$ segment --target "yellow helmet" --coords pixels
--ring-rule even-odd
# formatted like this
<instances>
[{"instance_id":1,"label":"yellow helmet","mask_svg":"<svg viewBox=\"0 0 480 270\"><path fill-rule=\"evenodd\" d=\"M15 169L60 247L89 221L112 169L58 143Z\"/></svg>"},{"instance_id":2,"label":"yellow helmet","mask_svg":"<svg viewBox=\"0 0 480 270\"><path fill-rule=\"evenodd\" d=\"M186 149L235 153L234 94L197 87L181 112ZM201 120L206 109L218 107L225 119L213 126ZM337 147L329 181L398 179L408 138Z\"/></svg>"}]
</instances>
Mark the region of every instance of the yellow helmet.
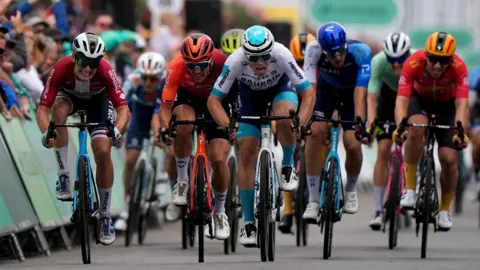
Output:
<instances>
[{"instance_id":1,"label":"yellow helmet","mask_svg":"<svg viewBox=\"0 0 480 270\"><path fill-rule=\"evenodd\" d=\"M231 29L224 33L224 34L221 39L221 48L224 54L229 55L235 51L237 49L241 47L242 38L244 31L243 29Z\"/></svg>"},{"instance_id":2,"label":"yellow helmet","mask_svg":"<svg viewBox=\"0 0 480 270\"><path fill-rule=\"evenodd\" d=\"M312 34L308 33L301 33L297 35L296 35L291 39L290 43L289 48L294 57L296 61L303 61L304 59L304 54L308 43L315 40L315 38Z\"/></svg>"},{"instance_id":3,"label":"yellow helmet","mask_svg":"<svg viewBox=\"0 0 480 270\"><path fill-rule=\"evenodd\" d=\"M426 42L425 48L425 52L430 55L445 57L451 57L454 55L456 48L456 42L452 35L444 32L435 32L430 35Z\"/></svg>"}]
</instances>

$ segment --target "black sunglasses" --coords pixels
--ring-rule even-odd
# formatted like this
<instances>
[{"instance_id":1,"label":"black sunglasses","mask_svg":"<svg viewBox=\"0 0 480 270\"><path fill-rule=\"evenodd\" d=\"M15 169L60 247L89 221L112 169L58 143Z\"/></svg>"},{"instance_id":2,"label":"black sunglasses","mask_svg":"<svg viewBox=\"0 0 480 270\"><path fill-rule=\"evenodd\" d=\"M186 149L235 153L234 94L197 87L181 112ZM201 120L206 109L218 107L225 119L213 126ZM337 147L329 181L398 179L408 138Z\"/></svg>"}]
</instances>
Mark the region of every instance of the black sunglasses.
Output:
<instances>
[{"instance_id":1,"label":"black sunglasses","mask_svg":"<svg viewBox=\"0 0 480 270\"><path fill-rule=\"evenodd\" d=\"M347 50L345 49L347 48L342 47L334 50L329 51L325 50L324 51L327 56L332 58L336 56L337 54L340 55L345 55Z\"/></svg>"},{"instance_id":2,"label":"black sunglasses","mask_svg":"<svg viewBox=\"0 0 480 270\"><path fill-rule=\"evenodd\" d=\"M391 57L387 56L387 60L390 64L394 64L397 63L402 64L410 57L410 53L408 53L404 55L399 57Z\"/></svg>"},{"instance_id":3,"label":"black sunglasses","mask_svg":"<svg viewBox=\"0 0 480 270\"><path fill-rule=\"evenodd\" d=\"M80 66L82 68L84 68L88 66L93 69L98 67L100 64L101 59L103 58L102 56L95 58L88 58L84 56L81 54L76 54L75 56L75 60L76 64Z\"/></svg>"},{"instance_id":4,"label":"black sunglasses","mask_svg":"<svg viewBox=\"0 0 480 270\"><path fill-rule=\"evenodd\" d=\"M146 75L143 75L142 74L141 79L145 81L149 80L153 82L155 82L159 80L159 78L155 76Z\"/></svg>"},{"instance_id":5,"label":"black sunglasses","mask_svg":"<svg viewBox=\"0 0 480 270\"><path fill-rule=\"evenodd\" d=\"M264 55L256 55L250 56L248 57L248 61L252 63L258 63L259 61L266 62L270 61L272 57L271 56L270 54L266 54Z\"/></svg>"},{"instance_id":6,"label":"black sunglasses","mask_svg":"<svg viewBox=\"0 0 480 270\"><path fill-rule=\"evenodd\" d=\"M427 61L428 61L434 65L438 63L442 66L444 66L450 64L452 60L452 57L437 56L433 55L427 55Z\"/></svg>"},{"instance_id":7,"label":"black sunglasses","mask_svg":"<svg viewBox=\"0 0 480 270\"><path fill-rule=\"evenodd\" d=\"M186 62L187 69L192 70L198 69L202 70L210 66L211 61L206 61L202 62Z\"/></svg>"}]
</instances>

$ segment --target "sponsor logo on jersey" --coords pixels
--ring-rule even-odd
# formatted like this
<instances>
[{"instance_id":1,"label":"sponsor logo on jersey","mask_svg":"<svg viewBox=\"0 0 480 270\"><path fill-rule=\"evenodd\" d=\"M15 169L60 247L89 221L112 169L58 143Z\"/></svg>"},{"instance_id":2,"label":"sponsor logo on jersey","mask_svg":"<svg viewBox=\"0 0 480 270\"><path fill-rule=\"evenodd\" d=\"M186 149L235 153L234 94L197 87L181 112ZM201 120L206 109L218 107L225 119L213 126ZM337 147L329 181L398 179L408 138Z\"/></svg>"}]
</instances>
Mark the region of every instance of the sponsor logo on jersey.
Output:
<instances>
[{"instance_id":1,"label":"sponsor logo on jersey","mask_svg":"<svg viewBox=\"0 0 480 270\"><path fill-rule=\"evenodd\" d=\"M55 71L54 67L51 71L49 76L46 82L46 85L44 90L42 96L43 99L47 99L48 93L50 86L51 80L55 72Z\"/></svg>"},{"instance_id":2,"label":"sponsor logo on jersey","mask_svg":"<svg viewBox=\"0 0 480 270\"><path fill-rule=\"evenodd\" d=\"M339 69L331 68L324 67L320 67L320 71L328 74L339 75L340 75L340 71Z\"/></svg>"},{"instance_id":3,"label":"sponsor logo on jersey","mask_svg":"<svg viewBox=\"0 0 480 270\"><path fill-rule=\"evenodd\" d=\"M120 81L119 81L117 76L114 70L112 68L108 73L109 76L114 86L114 89L118 96L120 96L121 93L123 93L122 89L120 85Z\"/></svg>"},{"instance_id":4,"label":"sponsor logo on jersey","mask_svg":"<svg viewBox=\"0 0 480 270\"><path fill-rule=\"evenodd\" d=\"M303 79L303 76L296 67L296 66L293 62L289 62L288 64L292 70L296 75L299 79Z\"/></svg>"},{"instance_id":5,"label":"sponsor logo on jersey","mask_svg":"<svg viewBox=\"0 0 480 270\"><path fill-rule=\"evenodd\" d=\"M270 76L259 76L255 79L246 78L242 76L240 79L240 81L248 85L253 89L266 89L273 86L277 84L281 76L281 74L273 74Z\"/></svg>"},{"instance_id":6,"label":"sponsor logo on jersey","mask_svg":"<svg viewBox=\"0 0 480 270\"><path fill-rule=\"evenodd\" d=\"M418 62L415 58L413 61L412 59L409 63L412 68L414 68L418 66L419 64L419 60Z\"/></svg>"},{"instance_id":7,"label":"sponsor logo on jersey","mask_svg":"<svg viewBox=\"0 0 480 270\"><path fill-rule=\"evenodd\" d=\"M406 83L406 78L402 75L399 80L399 85L405 85Z\"/></svg>"},{"instance_id":8,"label":"sponsor logo on jersey","mask_svg":"<svg viewBox=\"0 0 480 270\"><path fill-rule=\"evenodd\" d=\"M219 83L219 88L222 88L228 77L230 73L230 69L226 66L222 72L222 77Z\"/></svg>"}]
</instances>

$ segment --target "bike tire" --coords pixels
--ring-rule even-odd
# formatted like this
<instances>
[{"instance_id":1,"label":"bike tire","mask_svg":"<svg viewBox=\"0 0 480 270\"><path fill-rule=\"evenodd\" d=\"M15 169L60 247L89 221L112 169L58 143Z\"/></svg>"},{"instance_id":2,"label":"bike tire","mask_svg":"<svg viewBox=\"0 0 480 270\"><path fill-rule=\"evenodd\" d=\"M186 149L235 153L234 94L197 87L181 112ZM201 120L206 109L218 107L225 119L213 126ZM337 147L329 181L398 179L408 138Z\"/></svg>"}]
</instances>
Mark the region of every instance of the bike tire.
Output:
<instances>
[{"instance_id":1,"label":"bike tire","mask_svg":"<svg viewBox=\"0 0 480 270\"><path fill-rule=\"evenodd\" d=\"M327 173L326 193L326 198L325 205L322 207L326 210L324 211L325 217L324 244L323 253L323 257L326 261L331 255L332 243L334 222L333 217L335 210L335 202L334 198L335 190L334 192L335 186L335 180L337 176L337 159L330 159L329 165Z\"/></svg>"},{"instance_id":2,"label":"bike tire","mask_svg":"<svg viewBox=\"0 0 480 270\"><path fill-rule=\"evenodd\" d=\"M152 168L152 175L150 176L150 180L146 179L148 181L148 185L147 189L148 193L148 198L146 202L144 202L147 208L144 211L143 208L139 219L139 224L137 232L138 234L138 240L140 245L143 245L145 240L148 229L148 219L151 212L152 203L157 200L155 193L156 185L156 181L157 159L153 156L150 161Z\"/></svg>"},{"instance_id":3,"label":"bike tire","mask_svg":"<svg viewBox=\"0 0 480 270\"><path fill-rule=\"evenodd\" d=\"M426 162L426 173L423 180L424 182L423 203L422 230L421 256L422 259L426 258L427 249L428 231L429 224L430 220L431 212L430 192L432 188L432 182L433 176L432 172L433 168L433 161L431 158L427 158L425 164Z\"/></svg>"},{"instance_id":4,"label":"bike tire","mask_svg":"<svg viewBox=\"0 0 480 270\"><path fill-rule=\"evenodd\" d=\"M386 208L386 216L389 223L389 236L388 243L389 249L393 249L396 245L397 240L398 236L398 221L399 217L398 214L398 210L400 198L400 188L401 164L401 160L399 156L395 156L391 165L393 168L392 182L390 184L390 188Z\"/></svg>"},{"instance_id":5,"label":"bike tire","mask_svg":"<svg viewBox=\"0 0 480 270\"><path fill-rule=\"evenodd\" d=\"M189 230L188 222L186 218L186 208L187 207L183 206L181 208L181 218L182 236L182 249L186 249L188 248Z\"/></svg>"},{"instance_id":6,"label":"bike tire","mask_svg":"<svg viewBox=\"0 0 480 270\"><path fill-rule=\"evenodd\" d=\"M78 185L79 187L77 205L79 206L77 212L79 216L77 226L79 230L79 234L81 246L82 259L84 264L91 264L90 237L90 221L91 215L90 208L89 171L87 158L83 156L80 156L78 166L78 176L79 174Z\"/></svg>"},{"instance_id":7,"label":"bike tire","mask_svg":"<svg viewBox=\"0 0 480 270\"><path fill-rule=\"evenodd\" d=\"M199 236L198 243L199 247L198 252L198 262L203 263L204 261L204 236L205 212L206 208L205 199L205 192L206 176L205 172L206 168L205 163L203 157L199 157L197 161L196 168L197 168L195 176L195 185L196 215L198 223L198 238Z\"/></svg>"},{"instance_id":8,"label":"bike tire","mask_svg":"<svg viewBox=\"0 0 480 270\"><path fill-rule=\"evenodd\" d=\"M139 221L141 200L142 195L143 177L145 168L145 164L144 160L141 160L137 168L133 174L132 181L134 181L130 186L130 199L129 204L127 225L125 237L125 245L126 247L130 246L133 238L133 233L137 230Z\"/></svg>"},{"instance_id":9,"label":"bike tire","mask_svg":"<svg viewBox=\"0 0 480 270\"><path fill-rule=\"evenodd\" d=\"M235 252L236 248L236 234L237 236L236 230L238 230L238 221L236 197L236 163L234 158L232 156L227 162L230 172L230 184L227 192L227 196L225 206L225 211L227 214L230 227L231 231L230 232L230 237L224 240L224 254L229 254L230 251Z\"/></svg>"},{"instance_id":10,"label":"bike tire","mask_svg":"<svg viewBox=\"0 0 480 270\"><path fill-rule=\"evenodd\" d=\"M307 191L306 186L306 177L305 160L304 151L300 149L299 154L300 158L299 175L299 185L296 191L295 198L295 211L296 233L296 246L299 247L302 245L307 247L308 229L308 224L304 221L303 216L304 211L305 211L308 200L308 194L306 198Z\"/></svg>"},{"instance_id":11,"label":"bike tire","mask_svg":"<svg viewBox=\"0 0 480 270\"><path fill-rule=\"evenodd\" d=\"M258 207L259 212L258 223L259 246L260 248L261 261L263 262L267 261L270 232L269 225L269 220L271 219L269 211L269 197L269 185L268 187L270 176L270 157L268 152L263 151L260 157L260 161L259 168L260 171L259 176L260 187Z\"/></svg>"}]
</instances>

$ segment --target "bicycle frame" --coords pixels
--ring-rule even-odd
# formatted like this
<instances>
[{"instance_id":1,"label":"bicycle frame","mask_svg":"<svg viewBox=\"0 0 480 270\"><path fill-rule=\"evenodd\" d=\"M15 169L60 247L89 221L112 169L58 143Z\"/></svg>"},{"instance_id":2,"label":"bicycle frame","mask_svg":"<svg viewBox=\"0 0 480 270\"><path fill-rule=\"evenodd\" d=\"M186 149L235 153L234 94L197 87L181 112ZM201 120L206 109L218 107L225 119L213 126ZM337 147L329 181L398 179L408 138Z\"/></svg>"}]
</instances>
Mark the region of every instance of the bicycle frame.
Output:
<instances>
[{"instance_id":1,"label":"bicycle frame","mask_svg":"<svg viewBox=\"0 0 480 270\"><path fill-rule=\"evenodd\" d=\"M201 157L205 160L205 174L207 186L207 196L210 196L212 189L210 181L209 168L209 161L206 152L206 144L205 140L206 140L203 128L201 128L200 132L195 132L197 136L196 137L196 152L193 161L193 166L192 175L190 181L190 187L194 187L196 183L195 182L195 176L199 168L197 167L198 159ZM190 198L189 211L193 213L195 210L195 193L190 191ZM213 211L212 198L207 199L208 212L210 216L213 216Z\"/></svg>"},{"instance_id":2,"label":"bicycle frame","mask_svg":"<svg viewBox=\"0 0 480 270\"><path fill-rule=\"evenodd\" d=\"M397 144L395 144L395 148L392 154L391 160L395 160L395 157L399 159L401 164L400 169L400 185L399 194L403 194L405 181L404 174L404 167L402 150L402 146ZM393 176L395 168L391 165L389 169L389 178L387 184L387 190L384 197L384 202L389 196L393 179ZM397 210L397 214L401 213L401 208L398 204Z\"/></svg>"},{"instance_id":3,"label":"bicycle frame","mask_svg":"<svg viewBox=\"0 0 480 270\"><path fill-rule=\"evenodd\" d=\"M328 173L329 164L332 159L337 159L337 176L335 181L336 189L337 194L342 194L342 184L337 184L342 181L341 174L340 161L339 156L337 151L340 132L340 128L338 127L338 123L335 123L333 127L331 127L331 131L330 142L331 147L326 159L325 165L323 171L324 176ZM320 209L322 209L324 200L325 192L325 188L326 182L322 179L321 183L320 202ZM340 212L340 196L336 196L335 203L335 208L336 212Z\"/></svg>"},{"instance_id":4,"label":"bicycle frame","mask_svg":"<svg viewBox=\"0 0 480 270\"><path fill-rule=\"evenodd\" d=\"M90 158L88 154L87 147L87 139L88 134L85 127L81 127L78 133L79 143L79 152L77 156L76 165L76 172L75 185L79 185L77 184L79 177L78 173L79 169L79 161L82 156L86 158L88 166L90 171L88 175L89 186L90 194L90 213L94 213L95 210L93 194L95 194L98 203L98 194L93 192L97 190L94 186L96 182L93 179L93 175ZM73 191L73 205L72 207L74 213L77 209L77 191L75 188ZM84 123L84 117L81 117L81 122Z\"/></svg>"},{"instance_id":5,"label":"bicycle frame","mask_svg":"<svg viewBox=\"0 0 480 270\"><path fill-rule=\"evenodd\" d=\"M258 212L257 211L257 202L259 198L260 186L260 178L259 174L260 170L260 158L263 152L267 152L270 158L270 177L272 201L272 219L276 216L277 207L277 203L278 185L278 178L274 156L273 152L274 136L271 130L271 124L263 124L261 127L261 132L262 136L260 144L260 149L258 153L256 165L255 182L255 187L254 202L256 202L254 205L254 213Z\"/></svg>"},{"instance_id":6,"label":"bicycle frame","mask_svg":"<svg viewBox=\"0 0 480 270\"><path fill-rule=\"evenodd\" d=\"M135 167L133 171L134 172L139 169L138 168L138 167L142 160L144 160L146 165L143 174L144 179L146 179L145 185L142 188L142 202L148 194L150 194L148 188L150 188L150 181L155 181L155 179L151 179L154 174L153 167L151 163L151 158L154 154L155 148L152 144L149 139L144 138L143 141L142 149L136 163ZM135 179L131 180L135 181Z\"/></svg>"}]
</instances>

